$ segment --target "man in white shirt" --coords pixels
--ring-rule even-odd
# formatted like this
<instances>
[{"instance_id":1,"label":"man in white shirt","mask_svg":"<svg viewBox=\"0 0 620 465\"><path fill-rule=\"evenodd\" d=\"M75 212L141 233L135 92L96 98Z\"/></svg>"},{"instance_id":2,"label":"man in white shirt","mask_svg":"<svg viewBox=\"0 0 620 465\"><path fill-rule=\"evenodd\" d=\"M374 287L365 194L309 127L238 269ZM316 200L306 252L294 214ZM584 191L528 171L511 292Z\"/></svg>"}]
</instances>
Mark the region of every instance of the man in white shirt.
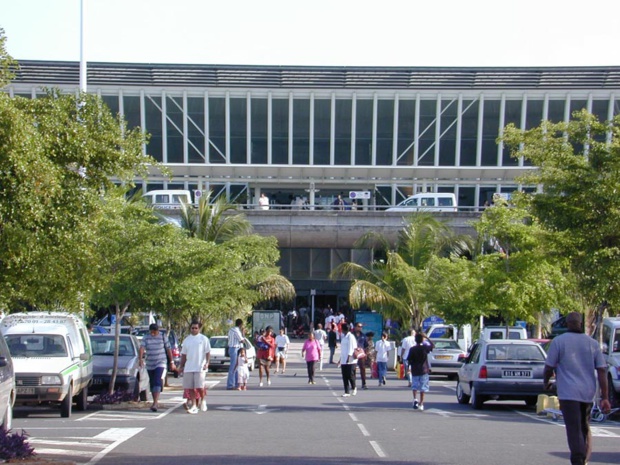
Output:
<instances>
[{"instance_id":1,"label":"man in white shirt","mask_svg":"<svg viewBox=\"0 0 620 465\"><path fill-rule=\"evenodd\" d=\"M193 414L198 413L198 402L197 395L200 399L199 404L202 411L207 411L205 382L206 374L210 360L210 352L211 348L209 340L206 336L200 333L202 325L199 321L192 321L190 328L191 334L186 337L182 344L180 371L184 373L183 380L183 388L187 391L188 397L188 413Z\"/></svg>"},{"instance_id":2,"label":"man in white shirt","mask_svg":"<svg viewBox=\"0 0 620 465\"><path fill-rule=\"evenodd\" d=\"M282 363L282 369L281 373L285 373L286 366L286 362L287 354L290 343L289 337L285 333L285 329L280 327L279 334L275 339L276 345L276 374L278 373L280 362Z\"/></svg>"},{"instance_id":3,"label":"man in white shirt","mask_svg":"<svg viewBox=\"0 0 620 465\"><path fill-rule=\"evenodd\" d=\"M401 342L400 355L401 361L404 365L405 371L408 381L408 386L411 387L411 377L408 373L409 368L407 360L410 348L416 345L415 338L415 333L416 333L414 329L410 329L409 336L405 337Z\"/></svg>"},{"instance_id":4,"label":"man in white shirt","mask_svg":"<svg viewBox=\"0 0 620 465\"><path fill-rule=\"evenodd\" d=\"M317 328L314 332L315 339L318 343L319 341L321 351L320 354L319 366L319 370L322 371L323 367L323 354L324 352L323 347L324 343L327 339L327 334L323 329L323 327L321 323L317 324Z\"/></svg>"},{"instance_id":5,"label":"man in white shirt","mask_svg":"<svg viewBox=\"0 0 620 465\"><path fill-rule=\"evenodd\" d=\"M340 364L345 393L344 392L343 397L348 397L357 393L355 375L355 367L357 364L357 360L353 354L356 347L357 349L357 340L353 334L349 330L348 325L343 325L342 330ZM351 391L349 388L350 385Z\"/></svg>"},{"instance_id":6,"label":"man in white shirt","mask_svg":"<svg viewBox=\"0 0 620 465\"><path fill-rule=\"evenodd\" d=\"M389 358L389 352L393 349L388 339L388 334L385 332L383 332L381 338L375 345L377 366L379 382L379 386L386 384L386 379L388 362Z\"/></svg>"}]
</instances>

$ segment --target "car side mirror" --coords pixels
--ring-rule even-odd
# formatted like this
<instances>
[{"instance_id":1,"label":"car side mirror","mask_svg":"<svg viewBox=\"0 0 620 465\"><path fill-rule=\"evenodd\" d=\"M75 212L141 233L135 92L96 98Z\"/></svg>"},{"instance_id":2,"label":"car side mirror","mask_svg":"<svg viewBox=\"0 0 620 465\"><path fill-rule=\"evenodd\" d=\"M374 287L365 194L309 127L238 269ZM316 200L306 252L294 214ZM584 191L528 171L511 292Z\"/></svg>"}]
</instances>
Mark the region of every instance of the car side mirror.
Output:
<instances>
[{"instance_id":1,"label":"car side mirror","mask_svg":"<svg viewBox=\"0 0 620 465\"><path fill-rule=\"evenodd\" d=\"M87 361L91 358L90 357L88 353L82 353L81 355L80 353L79 359L83 361Z\"/></svg>"},{"instance_id":2,"label":"car side mirror","mask_svg":"<svg viewBox=\"0 0 620 465\"><path fill-rule=\"evenodd\" d=\"M7 366L8 363L6 357L0 357L0 367L4 367Z\"/></svg>"}]
</instances>

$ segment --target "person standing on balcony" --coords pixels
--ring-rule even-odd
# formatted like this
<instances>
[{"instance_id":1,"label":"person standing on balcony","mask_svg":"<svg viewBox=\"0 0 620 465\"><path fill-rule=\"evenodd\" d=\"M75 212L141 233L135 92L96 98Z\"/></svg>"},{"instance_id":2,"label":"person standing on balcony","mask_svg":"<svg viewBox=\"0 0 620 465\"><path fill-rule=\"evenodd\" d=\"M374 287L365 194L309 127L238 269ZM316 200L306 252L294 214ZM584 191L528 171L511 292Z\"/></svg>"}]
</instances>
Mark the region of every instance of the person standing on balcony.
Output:
<instances>
[{"instance_id":1,"label":"person standing on balcony","mask_svg":"<svg viewBox=\"0 0 620 465\"><path fill-rule=\"evenodd\" d=\"M269 210L269 198L263 193L261 193L261 194L258 201L260 209L263 210Z\"/></svg>"}]
</instances>

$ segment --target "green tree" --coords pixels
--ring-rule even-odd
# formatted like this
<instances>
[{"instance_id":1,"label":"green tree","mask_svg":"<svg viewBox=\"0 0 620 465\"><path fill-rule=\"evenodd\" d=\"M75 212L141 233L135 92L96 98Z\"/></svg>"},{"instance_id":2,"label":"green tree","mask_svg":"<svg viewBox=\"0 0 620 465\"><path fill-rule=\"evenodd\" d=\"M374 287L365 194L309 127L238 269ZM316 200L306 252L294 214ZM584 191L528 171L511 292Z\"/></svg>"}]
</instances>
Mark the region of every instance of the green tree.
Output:
<instances>
[{"instance_id":1,"label":"green tree","mask_svg":"<svg viewBox=\"0 0 620 465\"><path fill-rule=\"evenodd\" d=\"M575 308L574 291L571 287L572 282L565 272L568 263L561 256L549 253L548 245L548 234L540 226L537 220L529 215L524 209L500 203L485 210L480 220L474 225L480 238L485 241L487 251L474 259L481 285L476 288L475 298L478 311L483 315L501 316L509 325L520 319L537 324L541 314L549 313L552 308Z\"/></svg>"},{"instance_id":2,"label":"green tree","mask_svg":"<svg viewBox=\"0 0 620 465\"><path fill-rule=\"evenodd\" d=\"M197 210L194 209L192 205L181 204L181 227L186 230L189 236L198 238L204 241L210 241L218 243L224 242L233 238L239 235L246 235L250 234L252 230L252 226L244 214L239 211L235 205L228 203L224 196L220 196L212 201L213 192L209 191L200 198Z\"/></svg>"},{"instance_id":3,"label":"green tree","mask_svg":"<svg viewBox=\"0 0 620 465\"><path fill-rule=\"evenodd\" d=\"M142 153L143 135L138 131L129 131L122 120L114 118L99 98L88 95L62 95L57 91L51 90L37 99L11 98L6 94L0 93L0 307L11 308L24 304L43 307L58 306L75 309L80 301L86 302L95 279L92 263L94 252L91 246L95 243L94 231L102 209L101 194L113 186L112 179L128 183L141 174L146 174L148 167L156 162Z\"/></svg>"},{"instance_id":4,"label":"green tree","mask_svg":"<svg viewBox=\"0 0 620 465\"><path fill-rule=\"evenodd\" d=\"M584 111L574 114L572 121L559 123L544 122L538 127L524 132L511 125L505 129L503 140L516 156L521 156L539 168L522 177L521 182L542 187L541 192L526 196L527 207L532 216L538 219L542 228L549 232L549 252L566 258L582 295L591 309L605 303L617 309L620 305L620 285L618 279L620 272L620 178L620 116L609 122L601 122L593 115Z\"/></svg>"},{"instance_id":5,"label":"green tree","mask_svg":"<svg viewBox=\"0 0 620 465\"><path fill-rule=\"evenodd\" d=\"M381 250L388 242L374 233L364 236L355 244L360 247L370 247L374 251L384 252L385 259L372 259L368 267L352 262L346 262L333 269L331 275L333 279L344 278L353 280L349 292L349 301L353 307L369 306L379 311L385 316L409 323L416 327L420 326L424 317L429 315L430 294L434 292L427 279L430 266L434 258L460 254L468 250L467 239L454 235L448 226L427 213L417 213L407 218L407 224L400 233L395 248L391 250Z\"/></svg>"}]
</instances>

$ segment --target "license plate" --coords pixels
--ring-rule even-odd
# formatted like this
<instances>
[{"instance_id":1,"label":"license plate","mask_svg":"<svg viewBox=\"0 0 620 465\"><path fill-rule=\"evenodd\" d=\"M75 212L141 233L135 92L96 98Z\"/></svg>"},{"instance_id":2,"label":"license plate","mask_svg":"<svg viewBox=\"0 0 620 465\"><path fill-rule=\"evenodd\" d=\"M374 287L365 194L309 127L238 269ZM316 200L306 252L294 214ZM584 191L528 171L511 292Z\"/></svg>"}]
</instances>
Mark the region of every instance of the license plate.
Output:
<instances>
[{"instance_id":1,"label":"license plate","mask_svg":"<svg viewBox=\"0 0 620 465\"><path fill-rule=\"evenodd\" d=\"M103 380L102 379L94 378L93 377L92 384L94 385L98 385L103 384Z\"/></svg>"},{"instance_id":2,"label":"license plate","mask_svg":"<svg viewBox=\"0 0 620 465\"><path fill-rule=\"evenodd\" d=\"M20 395L34 395L35 393L35 388L33 387L17 387L17 394Z\"/></svg>"},{"instance_id":3,"label":"license plate","mask_svg":"<svg viewBox=\"0 0 620 465\"><path fill-rule=\"evenodd\" d=\"M532 374L531 370L504 370L503 373L502 377L507 378L531 378Z\"/></svg>"},{"instance_id":4,"label":"license plate","mask_svg":"<svg viewBox=\"0 0 620 465\"><path fill-rule=\"evenodd\" d=\"M451 360L452 358L452 356L448 355L438 355L434 357L436 358L434 359L439 360Z\"/></svg>"}]
</instances>

